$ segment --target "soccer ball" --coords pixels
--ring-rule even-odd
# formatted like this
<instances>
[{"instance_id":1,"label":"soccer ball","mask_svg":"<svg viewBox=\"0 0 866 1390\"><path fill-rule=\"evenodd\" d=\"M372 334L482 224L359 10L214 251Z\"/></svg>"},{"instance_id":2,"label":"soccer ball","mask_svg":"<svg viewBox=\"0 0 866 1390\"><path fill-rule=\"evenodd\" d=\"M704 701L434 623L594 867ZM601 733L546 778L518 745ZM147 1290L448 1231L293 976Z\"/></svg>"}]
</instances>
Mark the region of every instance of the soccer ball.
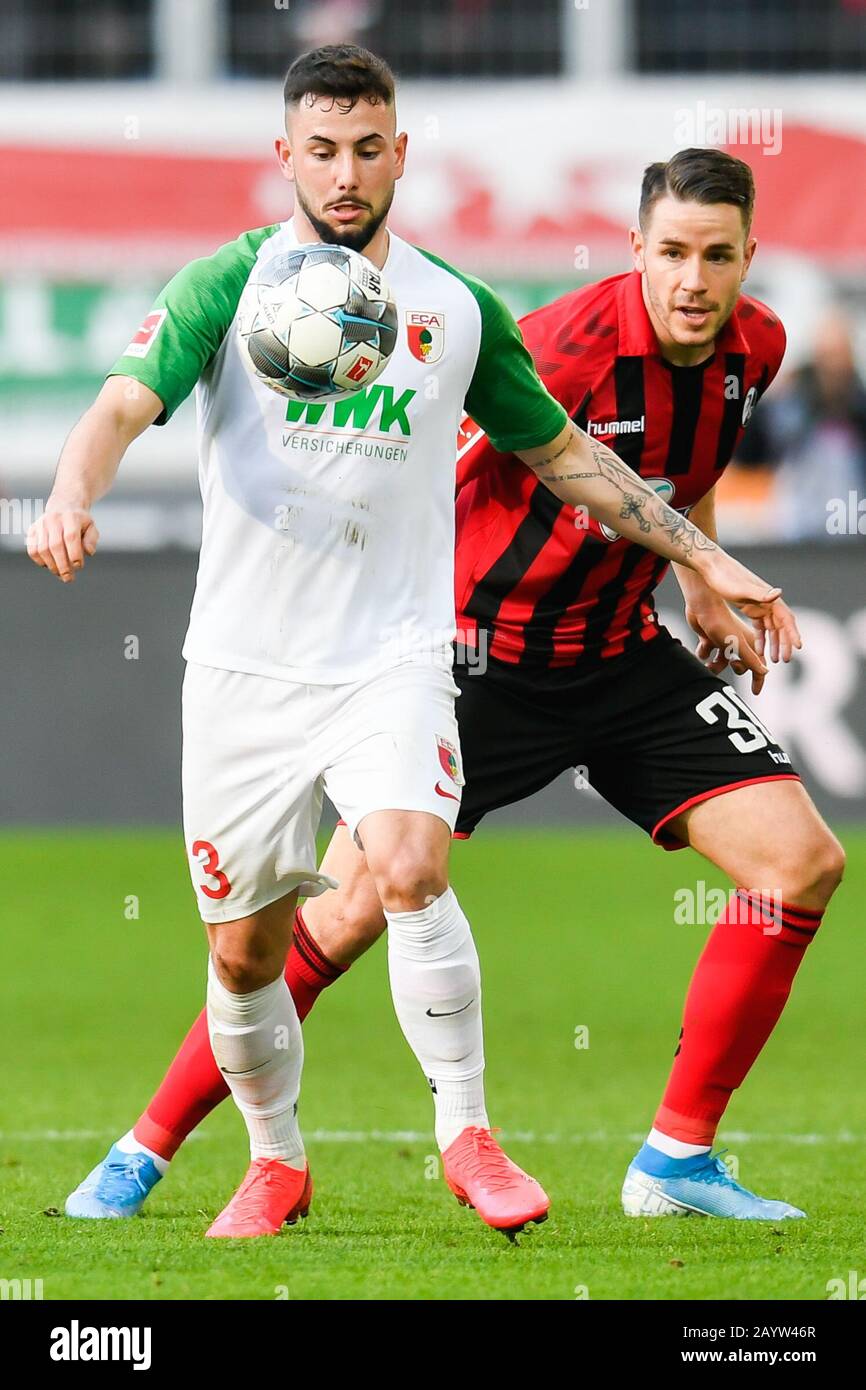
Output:
<instances>
[{"instance_id":1,"label":"soccer ball","mask_svg":"<svg viewBox=\"0 0 866 1390\"><path fill-rule=\"evenodd\" d=\"M258 266L243 290L236 322L245 360L257 379L283 396L306 401L331 398L354 392L374 381L386 367L397 341L397 309L379 270L361 254L340 246L312 244L276 256Z\"/></svg>"}]
</instances>

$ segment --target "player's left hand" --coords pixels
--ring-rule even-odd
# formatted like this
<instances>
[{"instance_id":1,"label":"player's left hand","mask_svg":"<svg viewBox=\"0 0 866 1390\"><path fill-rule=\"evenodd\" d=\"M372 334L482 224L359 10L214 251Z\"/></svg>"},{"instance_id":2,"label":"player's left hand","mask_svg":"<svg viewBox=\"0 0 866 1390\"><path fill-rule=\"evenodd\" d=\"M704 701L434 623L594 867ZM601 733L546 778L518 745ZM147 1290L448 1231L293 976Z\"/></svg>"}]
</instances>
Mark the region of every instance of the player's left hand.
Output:
<instances>
[{"instance_id":1,"label":"player's left hand","mask_svg":"<svg viewBox=\"0 0 866 1390\"><path fill-rule=\"evenodd\" d=\"M751 620L764 619L781 596L782 590L769 584L716 544L708 548L696 551L693 556L693 566L703 583L716 598L733 604Z\"/></svg>"},{"instance_id":2,"label":"player's left hand","mask_svg":"<svg viewBox=\"0 0 866 1390\"><path fill-rule=\"evenodd\" d=\"M802 649L802 640L795 616L790 608L780 598L770 606L769 610L758 618L753 618L753 623L756 633L756 649L763 658L767 655L767 643L769 638L769 657L774 664L781 660L786 663L790 661L794 652Z\"/></svg>"}]
</instances>

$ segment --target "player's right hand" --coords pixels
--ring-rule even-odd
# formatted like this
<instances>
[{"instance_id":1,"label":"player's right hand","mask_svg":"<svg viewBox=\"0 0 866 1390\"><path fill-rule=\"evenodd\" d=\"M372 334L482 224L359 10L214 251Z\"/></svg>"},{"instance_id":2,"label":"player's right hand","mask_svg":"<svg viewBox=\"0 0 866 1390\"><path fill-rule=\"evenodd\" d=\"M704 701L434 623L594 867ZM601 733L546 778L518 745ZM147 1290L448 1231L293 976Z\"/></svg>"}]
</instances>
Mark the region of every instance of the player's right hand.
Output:
<instances>
[{"instance_id":1,"label":"player's right hand","mask_svg":"<svg viewBox=\"0 0 866 1390\"><path fill-rule=\"evenodd\" d=\"M94 555L100 535L89 511L81 508L51 508L50 503L48 508L30 527L27 537L27 552L37 566L46 568L65 583L73 582L76 572L84 566L86 556Z\"/></svg>"},{"instance_id":2,"label":"player's right hand","mask_svg":"<svg viewBox=\"0 0 866 1390\"><path fill-rule=\"evenodd\" d=\"M763 628L759 622L749 625L735 614L727 604L720 600L712 600L700 606L687 605L685 612L686 620L699 638L695 654L713 674L719 675L729 666L737 674L750 673L752 695L759 695L768 671L759 645L758 628L763 635Z\"/></svg>"}]
</instances>

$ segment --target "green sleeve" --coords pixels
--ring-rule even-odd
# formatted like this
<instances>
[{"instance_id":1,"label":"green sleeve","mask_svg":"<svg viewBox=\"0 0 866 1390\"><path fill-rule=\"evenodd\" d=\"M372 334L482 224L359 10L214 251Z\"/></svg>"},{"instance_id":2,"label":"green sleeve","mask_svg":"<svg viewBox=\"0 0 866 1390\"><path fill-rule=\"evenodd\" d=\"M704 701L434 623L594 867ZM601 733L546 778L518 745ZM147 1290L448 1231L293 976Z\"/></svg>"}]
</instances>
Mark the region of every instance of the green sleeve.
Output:
<instances>
[{"instance_id":1,"label":"green sleeve","mask_svg":"<svg viewBox=\"0 0 866 1390\"><path fill-rule=\"evenodd\" d=\"M192 390L217 351L234 316L242 292L262 242L279 228L277 224L247 232L219 248L213 255L190 262L173 277L158 296L140 331L122 356L117 359L106 376L121 374L134 378L150 388L163 402L164 410L154 423L163 425Z\"/></svg>"},{"instance_id":2,"label":"green sleeve","mask_svg":"<svg viewBox=\"0 0 866 1390\"><path fill-rule=\"evenodd\" d=\"M424 250L423 255L459 278L476 299L481 315L481 341L475 369L465 401L466 411L485 432L496 450L506 453L543 446L559 434L568 423L568 415L540 380L517 323L503 301L483 282L461 272Z\"/></svg>"}]
</instances>

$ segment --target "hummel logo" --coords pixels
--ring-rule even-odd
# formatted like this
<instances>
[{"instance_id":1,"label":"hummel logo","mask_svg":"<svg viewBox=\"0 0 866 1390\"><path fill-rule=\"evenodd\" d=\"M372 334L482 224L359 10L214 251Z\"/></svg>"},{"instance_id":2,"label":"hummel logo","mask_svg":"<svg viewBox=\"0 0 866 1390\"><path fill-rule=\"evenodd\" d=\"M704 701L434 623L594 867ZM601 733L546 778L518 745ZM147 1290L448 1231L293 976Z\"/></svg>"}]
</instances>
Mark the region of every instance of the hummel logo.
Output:
<instances>
[{"instance_id":1,"label":"hummel logo","mask_svg":"<svg viewBox=\"0 0 866 1390\"><path fill-rule=\"evenodd\" d=\"M589 421L587 425L587 431L589 435L594 435L642 433L645 429L645 416L643 415L638 419L620 421L616 420L599 422Z\"/></svg>"},{"instance_id":2,"label":"hummel logo","mask_svg":"<svg viewBox=\"0 0 866 1390\"><path fill-rule=\"evenodd\" d=\"M426 1011L427 1016L433 1018L453 1016L465 1011L474 1001L474 997L468 1004L457 1010L441 1013L434 1013L429 1007Z\"/></svg>"}]
</instances>

